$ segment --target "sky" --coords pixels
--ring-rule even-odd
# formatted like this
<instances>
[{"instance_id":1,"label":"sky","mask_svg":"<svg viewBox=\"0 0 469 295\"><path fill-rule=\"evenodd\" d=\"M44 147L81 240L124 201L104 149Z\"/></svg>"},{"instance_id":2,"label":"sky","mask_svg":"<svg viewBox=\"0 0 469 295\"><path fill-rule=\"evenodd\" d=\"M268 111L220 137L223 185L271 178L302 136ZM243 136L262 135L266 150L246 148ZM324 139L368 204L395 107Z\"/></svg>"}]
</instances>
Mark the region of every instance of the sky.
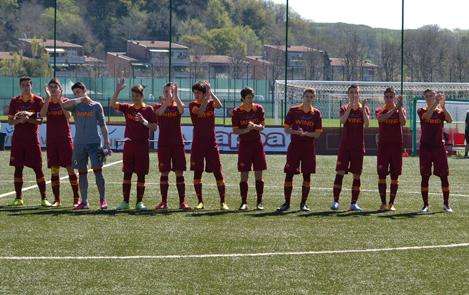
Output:
<instances>
[{"instance_id":1,"label":"sky","mask_svg":"<svg viewBox=\"0 0 469 295\"><path fill-rule=\"evenodd\" d=\"M304 18L316 22L324 22L329 23L341 22L355 24L362 24L377 28L401 29L401 0L294 0L289 0L290 7ZM405 29L414 29L425 25L436 24L443 28L450 29L469 29L469 0L405 0ZM285 0L272 0L276 3L285 3Z\"/></svg>"}]
</instances>

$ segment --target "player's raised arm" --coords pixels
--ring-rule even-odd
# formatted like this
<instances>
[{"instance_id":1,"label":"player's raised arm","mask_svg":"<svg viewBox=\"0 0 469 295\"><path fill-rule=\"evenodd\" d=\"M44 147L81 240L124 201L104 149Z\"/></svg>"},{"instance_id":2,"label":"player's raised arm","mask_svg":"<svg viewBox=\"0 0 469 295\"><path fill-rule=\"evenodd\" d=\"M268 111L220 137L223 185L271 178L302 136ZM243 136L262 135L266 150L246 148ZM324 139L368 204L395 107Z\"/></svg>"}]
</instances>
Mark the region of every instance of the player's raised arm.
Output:
<instances>
[{"instance_id":1,"label":"player's raised arm","mask_svg":"<svg viewBox=\"0 0 469 295\"><path fill-rule=\"evenodd\" d=\"M214 103L214 108L219 108L223 107L223 105L219 98L217 97L213 91L209 82L206 82L206 92L208 93L208 97L213 99Z\"/></svg>"},{"instance_id":2,"label":"player's raised arm","mask_svg":"<svg viewBox=\"0 0 469 295\"><path fill-rule=\"evenodd\" d=\"M452 123L453 121L452 116L447 110L445 105L445 101L446 99L444 95L444 94L438 94L437 97L437 101L439 104L439 105L443 111L445 116L445 121L449 123Z\"/></svg>"},{"instance_id":3,"label":"player's raised arm","mask_svg":"<svg viewBox=\"0 0 469 295\"><path fill-rule=\"evenodd\" d=\"M179 113L182 114L184 111L184 104L179 97L178 92L178 88L177 84L173 84L172 88L174 101L176 102Z\"/></svg>"},{"instance_id":4,"label":"player's raised arm","mask_svg":"<svg viewBox=\"0 0 469 295\"><path fill-rule=\"evenodd\" d=\"M347 121L349 116L352 109L352 104L350 103L349 102L347 106L344 110L342 108L341 110L340 120L341 124L345 124ZM342 111L343 110L343 113Z\"/></svg>"},{"instance_id":5,"label":"player's raised arm","mask_svg":"<svg viewBox=\"0 0 469 295\"><path fill-rule=\"evenodd\" d=\"M365 99L363 102L363 113L364 127L367 128L369 127L369 114L368 101Z\"/></svg>"},{"instance_id":6,"label":"player's raised arm","mask_svg":"<svg viewBox=\"0 0 469 295\"><path fill-rule=\"evenodd\" d=\"M41 109L40 113L40 117L43 118L47 116L48 109L49 107L49 103L51 96L51 94L48 86L47 85L44 89L46 96L44 100L44 103Z\"/></svg>"},{"instance_id":7,"label":"player's raised arm","mask_svg":"<svg viewBox=\"0 0 469 295\"><path fill-rule=\"evenodd\" d=\"M117 85L114 93L111 99L110 103L110 107L114 108L112 109L117 109L118 107L119 101L118 103L120 91L121 92L126 86L125 83L125 79L121 79Z\"/></svg>"}]
</instances>

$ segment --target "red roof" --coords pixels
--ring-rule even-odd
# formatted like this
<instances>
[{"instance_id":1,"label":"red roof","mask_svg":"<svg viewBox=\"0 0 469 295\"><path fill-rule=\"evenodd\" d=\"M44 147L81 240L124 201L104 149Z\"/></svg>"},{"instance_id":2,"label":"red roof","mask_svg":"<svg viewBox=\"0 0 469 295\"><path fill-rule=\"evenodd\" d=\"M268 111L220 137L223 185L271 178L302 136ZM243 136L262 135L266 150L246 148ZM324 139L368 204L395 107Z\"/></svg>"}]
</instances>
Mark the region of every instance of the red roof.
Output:
<instances>
[{"instance_id":1,"label":"red roof","mask_svg":"<svg viewBox=\"0 0 469 295\"><path fill-rule=\"evenodd\" d=\"M19 39L19 40L27 43L31 43L34 41L38 42L39 45L43 47L54 47L54 40L52 39ZM58 40L56 41L56 45L57 47L66 48L82 48L82 46L77 44L67 42Z\"/></svg>"}]
</instances>

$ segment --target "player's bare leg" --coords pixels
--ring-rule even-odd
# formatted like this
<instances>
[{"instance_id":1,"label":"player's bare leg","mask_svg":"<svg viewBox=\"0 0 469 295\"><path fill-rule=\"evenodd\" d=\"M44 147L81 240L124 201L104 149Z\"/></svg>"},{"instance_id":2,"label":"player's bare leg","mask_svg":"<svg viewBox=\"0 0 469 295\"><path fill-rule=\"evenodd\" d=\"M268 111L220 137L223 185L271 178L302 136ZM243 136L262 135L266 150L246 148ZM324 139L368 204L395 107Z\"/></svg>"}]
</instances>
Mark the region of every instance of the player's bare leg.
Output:
<instances>
[{"instance_id":1,"label":"player's bare leg","mask_svg":"<svg viewBox=\"0 0 469 295\"><path fill-rule=\"evenodd\" d=\"M88 201L88 193L87 195L88 189L88 176L87 178L88 171L85 169L81 169L83 170L79 170L79 186L81 198L81 202L74 208L76 210L87 209L89 208Z\"/></svg>"}]
</instances>

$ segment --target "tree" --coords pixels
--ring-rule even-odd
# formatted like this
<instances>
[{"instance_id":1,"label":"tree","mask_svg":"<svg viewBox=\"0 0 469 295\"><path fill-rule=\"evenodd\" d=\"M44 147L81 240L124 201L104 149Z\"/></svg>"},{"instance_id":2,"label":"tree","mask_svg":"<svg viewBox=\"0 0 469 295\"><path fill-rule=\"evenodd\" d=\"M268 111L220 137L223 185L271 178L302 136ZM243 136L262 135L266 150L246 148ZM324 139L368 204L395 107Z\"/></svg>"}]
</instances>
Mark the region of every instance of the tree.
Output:
<instances>
[{"instance_id":1,"label":"tree","mask_svg":"<svg viewBox=\"0 0 469 295\"><path fill-rule=\"evenodd\" d=\"M395 41L390 39L384 39L381 44L381 73L382 71L381 79L385 81L396 81L396 72L399 67L400 59L400 48L399 44Z\"/></svg>"}]
</instances>

